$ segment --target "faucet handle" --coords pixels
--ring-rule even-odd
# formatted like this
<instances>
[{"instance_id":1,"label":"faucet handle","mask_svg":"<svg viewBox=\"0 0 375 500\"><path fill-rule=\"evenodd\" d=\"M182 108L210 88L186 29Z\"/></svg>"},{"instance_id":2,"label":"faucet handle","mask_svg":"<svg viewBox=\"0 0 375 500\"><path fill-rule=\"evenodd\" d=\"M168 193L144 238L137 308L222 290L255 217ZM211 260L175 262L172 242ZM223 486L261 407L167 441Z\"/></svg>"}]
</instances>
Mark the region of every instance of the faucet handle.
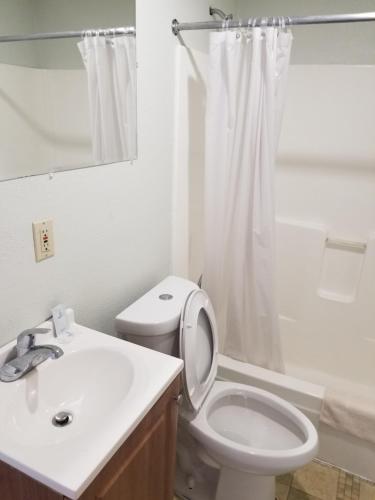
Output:
<instances>
[{"instance_id":1,"label":"faucet handle","mask_svg":"<svg viewBox=\"0 0 375 500\"><path fill-rule=\"evenodd\" d=\"M45 334L50 332L51 330L47 328L33 328L31 329L27 329L20 333L17 337L17 343L16 347L17 351L17 356L21 356L25 354L30 350L30 348L34 346L35 342L35 334Z\"/></svg>"}]
</instances>

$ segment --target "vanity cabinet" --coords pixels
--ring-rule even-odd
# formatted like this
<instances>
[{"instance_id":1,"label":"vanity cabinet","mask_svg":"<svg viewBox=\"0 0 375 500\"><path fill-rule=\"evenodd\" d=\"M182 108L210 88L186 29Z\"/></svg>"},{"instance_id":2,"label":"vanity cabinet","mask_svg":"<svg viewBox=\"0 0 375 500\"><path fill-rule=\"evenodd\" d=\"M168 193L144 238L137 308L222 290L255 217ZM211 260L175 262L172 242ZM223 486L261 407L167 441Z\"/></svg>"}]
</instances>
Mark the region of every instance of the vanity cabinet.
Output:
<instances>
[{"instance_id":1,"label":"vanity cabinet","mask_svg":"<svg viewBox=\"0 0 375 500\"><path fill-rule=\"evenodd\" d=\"M177 402L179 391L179 376L168 388L120 448L79 498L79 500L172 500L173 494L176 446L177 420L178 409ZM4 463L0 462L0 500L70 500Z\"/></svg>"}]
</instances>

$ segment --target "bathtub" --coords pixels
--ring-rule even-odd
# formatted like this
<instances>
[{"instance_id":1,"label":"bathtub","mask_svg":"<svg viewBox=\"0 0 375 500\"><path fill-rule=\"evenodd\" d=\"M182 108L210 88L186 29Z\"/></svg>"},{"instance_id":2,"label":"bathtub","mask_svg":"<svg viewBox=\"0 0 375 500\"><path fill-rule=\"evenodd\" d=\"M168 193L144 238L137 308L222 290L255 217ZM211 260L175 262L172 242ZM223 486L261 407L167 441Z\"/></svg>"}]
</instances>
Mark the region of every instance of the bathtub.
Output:
<instances>
[{"instance_id":1,"label":"bathtub","mask_svg":"<svg viewBox=\"0 0 375 500\"><path fill-rule=\"evenodd\" d=\"M309 371L295 365L286 366L287 374L280 374L260 367L234 360L226 356L219 354L218 378L255 386L271 392L283 398L296 406L309 418L318 429L320 442L318 459L375 482L375 445L347 433L333 428L319 421L321 408L325 394L326 386L331 386L339 382L335 380L329 380L327 375L317 372Z\"/></svg>"}]
</instances>

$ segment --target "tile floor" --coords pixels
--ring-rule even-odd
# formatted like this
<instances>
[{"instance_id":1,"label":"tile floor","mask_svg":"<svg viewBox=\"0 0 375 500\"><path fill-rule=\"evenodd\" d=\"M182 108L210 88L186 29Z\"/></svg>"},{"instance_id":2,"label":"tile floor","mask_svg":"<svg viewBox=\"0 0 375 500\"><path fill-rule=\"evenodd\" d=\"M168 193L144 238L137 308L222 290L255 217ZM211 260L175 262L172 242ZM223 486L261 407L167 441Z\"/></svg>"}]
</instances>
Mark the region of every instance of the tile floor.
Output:
<instances>
[{"instance_id":1,"label":"tile floor","mask_svg":"<svg viewBox=\"0 0 375 500\"><path fill-rule=\"evenodd\" d=\"M315 461L305 467L298 470L292 474L286 474L277 478L276 489L277 500L375 500L375 484L371 483L351 474L345 472L335 467Z\"/></svg>"},{"instance_id":2,"label":"tile floor","mask_svg":"<svg viewBox=\"0 0 375 500\"><path fill-rule=\"evenodd\" d=\"M298 470L293 474L288 474L277 478L276 493L279 500L375 500L375 484L371 483L351 474L345 472L337 468L318 462L313 462L303 468Z\"/></svg>"}]
</instances>

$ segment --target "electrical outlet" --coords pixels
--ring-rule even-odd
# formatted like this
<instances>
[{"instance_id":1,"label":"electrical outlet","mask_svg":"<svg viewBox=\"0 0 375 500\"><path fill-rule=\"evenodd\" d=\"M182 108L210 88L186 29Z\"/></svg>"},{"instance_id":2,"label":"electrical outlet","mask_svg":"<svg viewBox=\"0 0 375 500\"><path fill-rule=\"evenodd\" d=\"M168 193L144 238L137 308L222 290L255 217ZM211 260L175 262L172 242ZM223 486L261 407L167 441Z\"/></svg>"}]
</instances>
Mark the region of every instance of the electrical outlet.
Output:
<instances>
[{"instance_id":1,"label":"electrical outlet","mask_svg":"<svg viewBox=\"0 0 375 500\"><path fill-rule=\"evenodd\" d=\"M53 226L53 221L51 219L38 222L33 222L32 227L33 225L34 248L36 261L39 262L50 257L54 256L54 249Z\"/></svg>"}]
</instances>

